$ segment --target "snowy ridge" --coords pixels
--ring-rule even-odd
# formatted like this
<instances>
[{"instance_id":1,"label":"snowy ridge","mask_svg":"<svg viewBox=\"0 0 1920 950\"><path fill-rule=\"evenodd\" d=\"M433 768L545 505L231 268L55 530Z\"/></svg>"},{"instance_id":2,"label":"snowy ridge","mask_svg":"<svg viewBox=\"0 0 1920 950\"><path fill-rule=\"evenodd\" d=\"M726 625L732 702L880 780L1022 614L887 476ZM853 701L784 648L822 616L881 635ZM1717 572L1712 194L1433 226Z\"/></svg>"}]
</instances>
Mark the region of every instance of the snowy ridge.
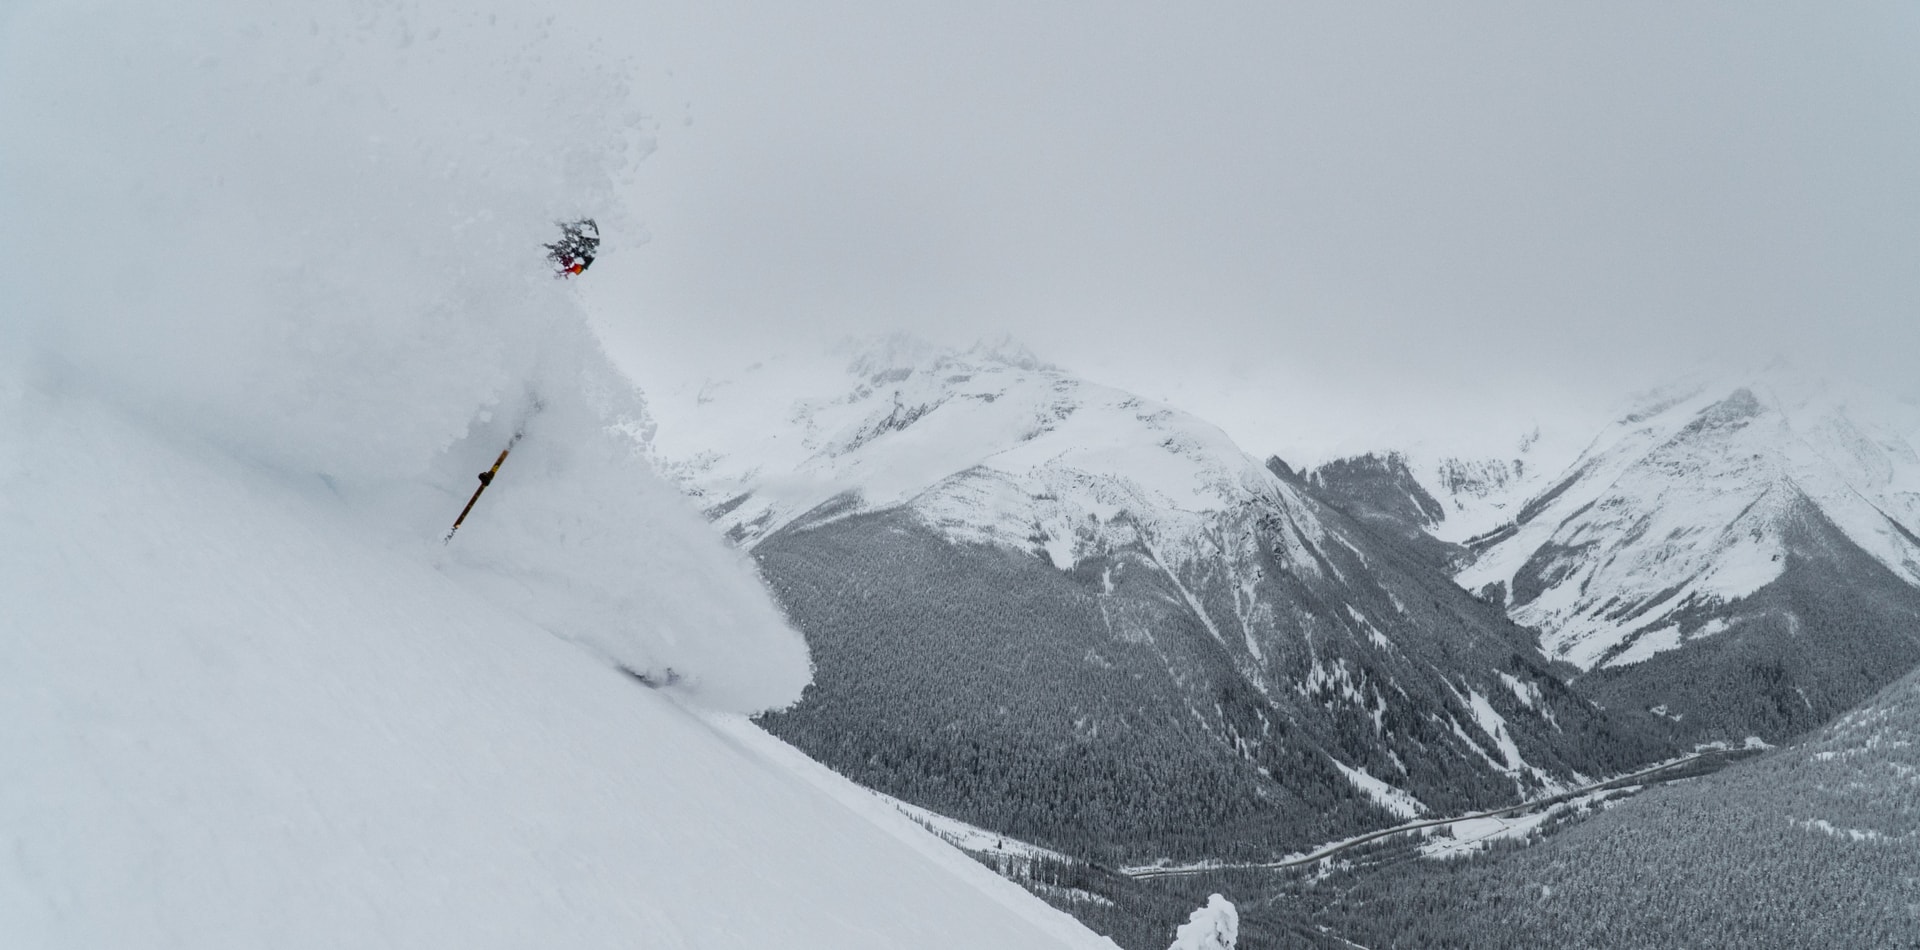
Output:
<instances>
[{"instance_id":1,"label":"snowy ridge","mask_svg":"<svg viewBox=\"0 0 1920 950\"><path fill-rule=\"evenodd\" d=\"M824 505L835 515L904 505L957 540L1044 551L1060 569L1071 568L1084 550L1105 548L1145 535L1183 557L1210 516L1259 497L1283 499L1292 492L1216 428L1167 407L1071 376L1006 343L956 353L890 337L846 356L838 384L827 365L815 364L812 377L790 365L752 370L740 384L713 384L660 399L663 424L655 448L692 494L711 507L723 529L748 545ZM843 391L841 397L801 399L778 413L787 425L766 429L769 392L788 394L776 381L810 380L813 391Z\"/></svg>"},{"instance_id":2,"label":"snowy ridge","mask_svg":"<svg viewBox=\"0 0 1920 950\"><path fill-rule=\"evenodd\" d=\"M1457 580L1469 589L1503 585L1515 620L1541 628L1548 653L1583 667L1632 664L1725 627L1700 618L1701 612L1748 597L1780 576L1790 555L1788 534L1805 513L1816 512L1907 583L1920 584L1920 463L1913 446L1914 426L1903 411L1776 374L1746 386L1696 386L1655 394L1602 434L1554 485L1525 503L1514 522L1481 546Z\"/></svg>"}]
</instances>

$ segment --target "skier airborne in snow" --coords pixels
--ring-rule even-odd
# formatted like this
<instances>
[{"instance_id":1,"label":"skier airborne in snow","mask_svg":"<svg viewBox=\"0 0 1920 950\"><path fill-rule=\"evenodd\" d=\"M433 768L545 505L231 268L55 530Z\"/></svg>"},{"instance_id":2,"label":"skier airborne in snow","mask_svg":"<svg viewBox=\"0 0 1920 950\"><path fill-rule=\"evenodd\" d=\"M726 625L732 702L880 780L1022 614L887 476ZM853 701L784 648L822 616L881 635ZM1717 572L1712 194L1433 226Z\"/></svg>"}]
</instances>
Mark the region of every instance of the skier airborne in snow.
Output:
<instances>
[{"instance_id":1,"label":"skier airborne in snow","mask_svg":"<svg viewBox=\"0 0 1920 950\"><path fill-rule=\"evenodd\" d=\"M600 241L596 222L591 218L585 218L570 222L561 222L562 235L559 241L544 246L548 249L547 259L557 268L557 276L565 277L578 275L584 272L594 261Z\"/></svg>"},{"instance_id":2,"label":"skier airborne in snow","mask_svg":"<svg viewBox=\"0 0 1920 950\"><path fill-rule=\"evenodd\" d=\"M543 246L547 249L547 260L555 266L557 277L571 277L583 273L594 261L600 241L597 224L591 217L559 223L562 233L558 241ZM449 543L485 490L490 485L513 448L525 434L523 428L515 432L490 469L478 475L479 484L445 536L442 543Z\"/></svg>"}]
</instances>

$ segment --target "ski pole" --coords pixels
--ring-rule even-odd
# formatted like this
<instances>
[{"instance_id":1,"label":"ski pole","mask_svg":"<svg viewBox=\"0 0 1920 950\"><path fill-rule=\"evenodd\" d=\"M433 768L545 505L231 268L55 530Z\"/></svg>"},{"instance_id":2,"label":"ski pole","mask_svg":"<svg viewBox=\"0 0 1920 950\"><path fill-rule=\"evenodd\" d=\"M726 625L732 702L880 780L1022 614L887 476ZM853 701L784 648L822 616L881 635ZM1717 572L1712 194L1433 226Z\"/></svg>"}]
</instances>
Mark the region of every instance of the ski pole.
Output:
<instances>
[{"instance_id":1,"label":"ski pole","mask_svg":"<svg viewBox=\"0 0 1920 950\"><path fill-rule=\"evenodd\" d=\"M507 447L502 450L489 470L478 475L479 485L455 521L442 543L449 543L482 494L491 483L514 446L519 440L523 433L516 433L509 442Z\"/></svg>"}]
</instances>

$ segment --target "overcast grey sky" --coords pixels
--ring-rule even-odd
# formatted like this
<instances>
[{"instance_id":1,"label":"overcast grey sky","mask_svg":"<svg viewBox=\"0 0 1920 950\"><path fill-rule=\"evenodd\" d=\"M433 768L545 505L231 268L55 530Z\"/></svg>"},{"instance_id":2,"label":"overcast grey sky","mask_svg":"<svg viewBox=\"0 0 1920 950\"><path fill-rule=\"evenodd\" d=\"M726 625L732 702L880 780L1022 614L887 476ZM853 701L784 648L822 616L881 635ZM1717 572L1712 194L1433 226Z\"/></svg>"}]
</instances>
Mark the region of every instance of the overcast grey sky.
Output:
<instances>
[{"instance_id":1,"label":"overcast grey sky","mask_svg":"<svg viewBox=\"0 0 1920 950\"><path fill-rule=\"evenodd\" d=\"M648 383L850 333L905 329L956 342L1009 331L1055 362L1213 417L1252 450L1316 454L1415 437L1505 440L1530 417L1573 418L1705 358L1751 361L1779 351L1811 366L1904 386L1920 327L1920 4L1606 3L918 3L833 0L803 4L716 2L642 6L637 60L662 130L635 188L649 243L614 247L596 273L598 300L632 299L608 331L613 349Z\"/></svg>"}]
</instances>

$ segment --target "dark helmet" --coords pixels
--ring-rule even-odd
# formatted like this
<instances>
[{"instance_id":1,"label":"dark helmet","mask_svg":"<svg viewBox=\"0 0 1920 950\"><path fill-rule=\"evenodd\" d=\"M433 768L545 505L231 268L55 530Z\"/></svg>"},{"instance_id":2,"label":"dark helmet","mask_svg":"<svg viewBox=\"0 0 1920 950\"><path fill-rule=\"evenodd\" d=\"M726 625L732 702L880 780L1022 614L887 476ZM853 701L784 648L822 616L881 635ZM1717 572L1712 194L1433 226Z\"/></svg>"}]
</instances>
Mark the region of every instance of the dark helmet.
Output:
<instances>
[{"instance_id":1,"label":"dark helmet","mask_svg":"<svg viewBox=\"0 0 1920 950\"><path fill-rule=\"evenodd\" d=\"M562 233L558 241L544 245L548 249L547 259L554 265L559 276L572 276L584 272L594 261L600 240L596 222L589 217L574 221L559 223Z\"/></svg>"}]
</instances>

